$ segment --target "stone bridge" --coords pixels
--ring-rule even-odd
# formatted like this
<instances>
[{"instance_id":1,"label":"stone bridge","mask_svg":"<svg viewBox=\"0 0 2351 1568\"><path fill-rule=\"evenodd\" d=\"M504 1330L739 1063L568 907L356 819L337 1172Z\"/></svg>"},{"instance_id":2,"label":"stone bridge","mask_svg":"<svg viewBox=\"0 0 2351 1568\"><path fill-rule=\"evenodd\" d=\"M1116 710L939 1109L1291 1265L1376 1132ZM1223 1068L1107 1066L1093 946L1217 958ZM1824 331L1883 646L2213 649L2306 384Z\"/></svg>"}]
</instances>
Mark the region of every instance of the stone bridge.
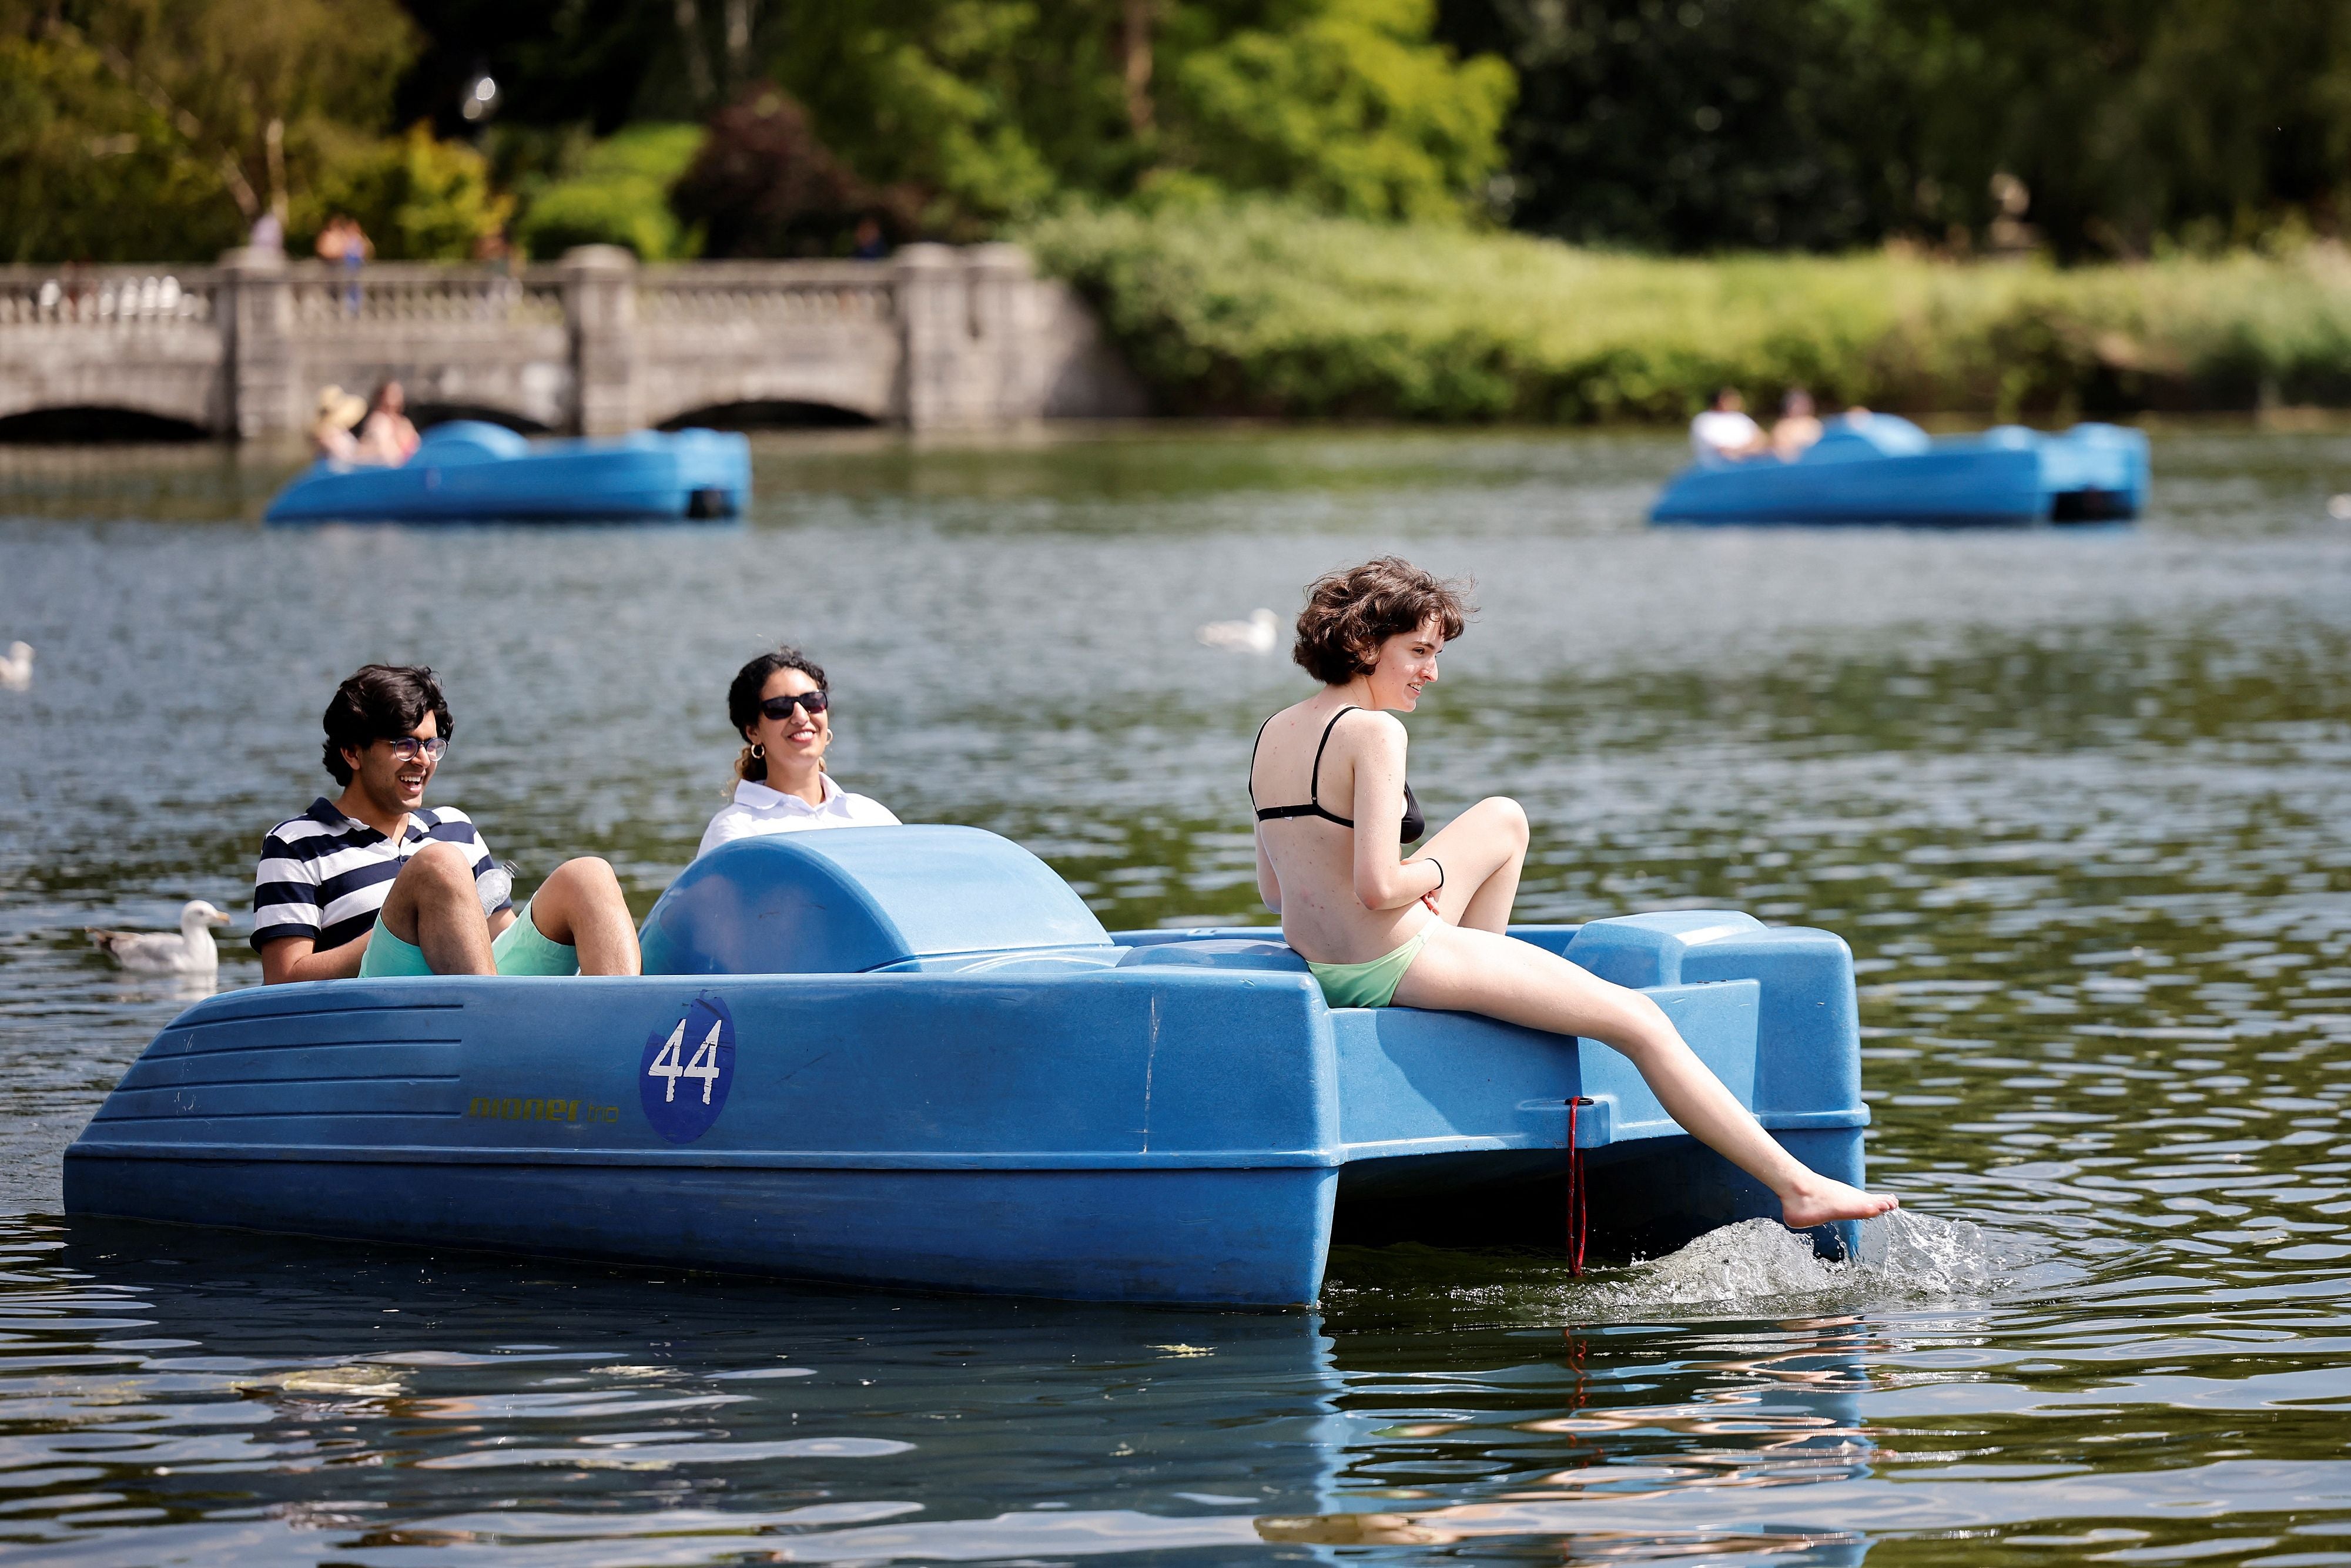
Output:
<instances>
[{"instance_id":1,"label":"stone bridge","mask_svg":"<svg viewBox=\"0 0 2351 1568\"><path fill-rule=\"evenodd\" d=\"M427 414L486 416L525 429L608 434L752 407L816 412L921 430L994 428L1041 419L1141 413L1145 402L1079 298L1062 284L1036 277L1018 247L913 245L883 261L694 263L647 267L613 246L581 247L557 262L513 268L434 264L371 264L353 277L268 252L232 251L215 267L0 267L0 432L16 416L66 412L127 413L246 439L306 430L318 389L330 382L364 394L385 378L402 382L413 407Z\"/></svg>"}]
</instances>

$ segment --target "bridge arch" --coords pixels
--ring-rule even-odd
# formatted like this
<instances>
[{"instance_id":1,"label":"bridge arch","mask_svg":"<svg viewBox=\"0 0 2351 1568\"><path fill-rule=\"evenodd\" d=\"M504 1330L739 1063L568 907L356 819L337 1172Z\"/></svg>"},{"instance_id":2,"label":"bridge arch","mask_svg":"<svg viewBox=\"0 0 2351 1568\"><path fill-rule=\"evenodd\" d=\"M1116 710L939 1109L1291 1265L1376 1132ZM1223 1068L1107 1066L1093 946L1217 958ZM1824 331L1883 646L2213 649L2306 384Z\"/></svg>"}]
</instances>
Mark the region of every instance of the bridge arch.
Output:
<instances>
[{"instance_id":1,"label":"bridge arch","mask_svg":"<svg viewBox=\"0 0 2351 1568\"><path fill-rule=\"evenodd\" d=\"M828 403L785 400L764 400L707 405L683 411L661 422L659 428L672 430L698 426L729 430L779 429L869 428L882 422L872 414Z\"/></svg>"},{"instance_id":2,"label":"bridge arch","mask_svg":"<svg viewBox=\"0 0 2351 1568\"><path fill-rule=\"evenodd\" d=\"M406 410L410 418L420 429L457 421L474 421L493 423L527 436L550 434L553 427L528 415L505 408L484 404L426 398L411 400Z\"/></svg>"},{"instance_id":3,"label":"bridge arch","mask_svg":"<svg viewBox=\"0 0 2351 1568\"><path fill-rule=\"evenodd\" d=\"M829 410L836 422L878 423L893 420L898 413L892 392L894 375L877 374L875 366L859 363L831 368L780 366L750 368L666 366L647 378L653 382L641 392L636 413L644 424L672 429L688 422L691 415L715 416L721 411L769 412Z\"/></svg>"},{"instance_id":4,"label":"bridge arch","mask_svg":"<svg viewBox=\"0 0 2351 1568\"><path fill-rule=\"evenodd\" d=\"M0 444L83 444L192 442L211 438L215 433L186 418L141 408L106 404L50 404L0 413Z\"/></svg>"}]
</instances>

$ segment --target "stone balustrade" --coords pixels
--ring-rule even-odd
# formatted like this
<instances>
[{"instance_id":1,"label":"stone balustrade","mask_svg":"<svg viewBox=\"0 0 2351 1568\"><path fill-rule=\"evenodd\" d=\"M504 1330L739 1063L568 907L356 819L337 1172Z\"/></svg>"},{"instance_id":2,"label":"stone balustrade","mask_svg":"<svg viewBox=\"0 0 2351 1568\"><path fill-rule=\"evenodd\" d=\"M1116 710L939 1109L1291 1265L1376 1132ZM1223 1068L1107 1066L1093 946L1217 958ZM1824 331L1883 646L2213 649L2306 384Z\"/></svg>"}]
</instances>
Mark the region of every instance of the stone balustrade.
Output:
<instances>
[{"instance_id":1,"label":"stone balustrade","mask_svg":"<svg viewBox=\"0 0 2351 1568\"><path fill-rule=\"evenodd\" d=\"M1063 285L1034 277L1026 256L1013 246L921 246L876 262L714 262L642 267L623 249L583 246L557 262L517 267L375 263L351 272L267 253L232 251L215 267L0 267L0 418L48 410L126 410L238 437L276 437L306 429L319 388L329 383L361 392L395 378L420 409L485 415L530 428L603 434L686 420L697 412L750 404L812 406L919 430L982 429L1051 418L1143 413L1142 391L1105 345L1085 305Z\"/></svg>"}]
</instances>

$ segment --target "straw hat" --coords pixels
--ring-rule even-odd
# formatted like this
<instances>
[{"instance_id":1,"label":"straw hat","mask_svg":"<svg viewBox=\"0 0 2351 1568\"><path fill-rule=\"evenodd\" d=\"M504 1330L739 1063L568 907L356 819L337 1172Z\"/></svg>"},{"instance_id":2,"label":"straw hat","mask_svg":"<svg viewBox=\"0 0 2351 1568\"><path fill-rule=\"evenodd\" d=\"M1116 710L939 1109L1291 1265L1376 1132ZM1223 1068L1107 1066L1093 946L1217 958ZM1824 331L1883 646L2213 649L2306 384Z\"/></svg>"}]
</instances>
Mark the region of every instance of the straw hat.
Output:
<instances>
[{"instance_id":1,"label":"straw hat","mask_svg":"<svg viewBox=\"0 0 2351 1568\"><path fill-rule=\"evenodd\" d=\"M348 430L356 424L368 412L366 402L356 395L345 392L339 385L330 384L320 389L314 413L313 429L329 427Z\"/></svg>"}]
</instances>

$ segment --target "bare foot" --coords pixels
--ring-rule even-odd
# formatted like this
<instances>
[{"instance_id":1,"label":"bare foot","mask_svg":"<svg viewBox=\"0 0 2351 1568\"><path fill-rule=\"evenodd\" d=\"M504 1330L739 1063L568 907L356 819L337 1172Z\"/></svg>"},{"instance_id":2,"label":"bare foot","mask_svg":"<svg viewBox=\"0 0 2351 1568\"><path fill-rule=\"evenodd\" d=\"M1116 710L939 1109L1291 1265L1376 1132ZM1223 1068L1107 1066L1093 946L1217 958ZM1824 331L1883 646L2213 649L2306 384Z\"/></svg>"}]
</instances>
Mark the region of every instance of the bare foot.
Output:
<instances>
[{"instance_id":1,"label":"bare foot","mask_svg":"<svg viewBox=\"0 0 2351 1568\"><path fill-rule=\"evenodd\" d=\"M1871 1218L1897 1208L1899 1199L1890 1195L1871 1194L1833 1179L1814 1176L1802 1186L1782 1196L1783 1222L1792 1228L1800 1230L1834 1221Z\"/></svg>"}]
</instances>

